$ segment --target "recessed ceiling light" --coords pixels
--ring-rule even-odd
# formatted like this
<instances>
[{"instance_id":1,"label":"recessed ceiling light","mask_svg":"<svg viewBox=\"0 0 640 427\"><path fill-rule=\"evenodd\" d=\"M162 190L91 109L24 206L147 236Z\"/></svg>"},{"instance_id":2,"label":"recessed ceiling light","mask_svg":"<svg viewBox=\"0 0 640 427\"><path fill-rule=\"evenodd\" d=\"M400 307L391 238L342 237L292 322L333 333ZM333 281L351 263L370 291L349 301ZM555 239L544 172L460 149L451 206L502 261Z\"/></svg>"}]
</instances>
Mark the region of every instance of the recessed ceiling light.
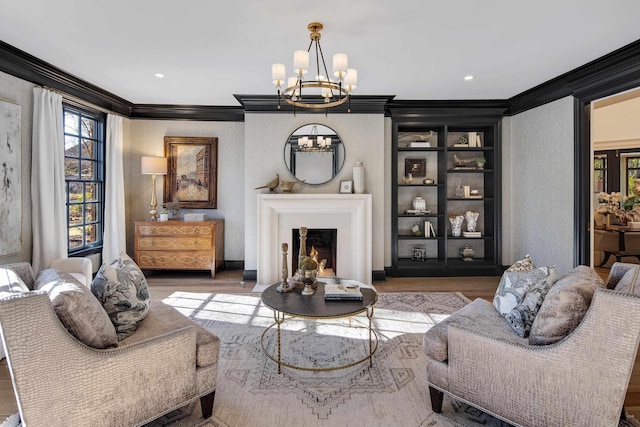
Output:
<instances>
[{"instance_id":1,"label":"recessed ceiling light","mask_svg":"<svg viewBox=\"0 0 640 427\"><path fill-rule=\"evenodd\" d=\"M164 74L160 73L157 73L154 75L158 78L163 78L165 77Z\"/></svg>"},{"instance_id":2,"label":"recessed ceiling light","mask_svg":"<svg viewBox=\"0 0 640 427\"><path fill-rule=\"evenodd\" d=\"M464 80L469 81L474 79L474 76L472 75L468 75L464 77Z\"/></svg>"}]
</instances>

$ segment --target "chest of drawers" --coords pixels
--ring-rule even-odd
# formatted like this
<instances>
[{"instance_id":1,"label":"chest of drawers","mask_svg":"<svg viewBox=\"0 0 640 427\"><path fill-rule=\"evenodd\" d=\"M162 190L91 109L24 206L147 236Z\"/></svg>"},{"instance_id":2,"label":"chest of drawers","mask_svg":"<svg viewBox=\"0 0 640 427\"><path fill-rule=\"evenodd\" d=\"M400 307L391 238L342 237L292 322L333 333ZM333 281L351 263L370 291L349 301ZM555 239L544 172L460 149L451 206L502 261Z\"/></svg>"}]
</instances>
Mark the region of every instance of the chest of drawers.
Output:
<instances>
[{"instance_id":1,"label":"chest of drawers","mask_svg":"<svg viewBox=\"0 0 640 427\"><path fill-rule=\"evenodd\" d=\"M145 270L210 270L212 279L215 275L216 268L221 269L224 263L224 220L218 219L199 222L171 221L161 222L139 221L135 223L135 243L134 254L135 260L141 269Z\"/></svg>"}]
</instances>

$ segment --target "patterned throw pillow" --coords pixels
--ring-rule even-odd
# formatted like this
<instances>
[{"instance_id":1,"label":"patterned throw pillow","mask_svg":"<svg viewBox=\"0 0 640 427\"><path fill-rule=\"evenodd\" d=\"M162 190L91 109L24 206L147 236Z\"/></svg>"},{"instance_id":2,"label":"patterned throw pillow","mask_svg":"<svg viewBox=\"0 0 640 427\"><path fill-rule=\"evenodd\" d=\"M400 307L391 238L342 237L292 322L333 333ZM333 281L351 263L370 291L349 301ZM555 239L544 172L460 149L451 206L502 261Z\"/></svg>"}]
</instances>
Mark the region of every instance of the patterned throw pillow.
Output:
<instances>
[{"instance_id":1,"label":"patterned throw pillow","mask_svg":"<svg viewBox=\"0 0 640 427\"><path fill-rule=\"evenodd\" d=\"M552 267L553 271L548 278L534 284L530 286L523 296L522 302L509 312L503 316L511 327L519 336L524 338L528 337L534 320L543 303L544 299L554 282L555 271L555 267Z\"/></svg>"},{"instance_id":2,"label":"patterned throw pillow","mask_svg":"<svg viewBox=\"0 0 640 427\"><path fill-rule=\"evenodd\" d=\"M135 262L123 252L119 258L115 259L110 265L102 265L91 285L91 290L102 304L115 327L119 341L134 333L139 322L144 319L149 310L150 302L147 282L142 272Z\"/></svg>"},{"instance_id":3,"label":"patterned throw pillow","mask_svg":"<svg viewBox=\"0 0 640 427\"><path fill-rule=\"evenodd\" d=\"M47 269L38 273L33 289L46 291L57 316L68 331L85 344L94 348L107 348L116 346L118 341L115 329L102 305L87 287L69 274L53 269Z\"/></svg>"},{"instance_id":4,"label":"patterned throw pillow","mask_svg":"<svg viewBox=\"0 0 640 427\"><path fill-rule=\"evenodd\" d=\"M523 259L516 262L512 265L505 271L509 272L528 271L533 270L536 268L529 254L527 254Z\"/></svg>"},{"instance_id":5,"label":"patterned throw pillow","mask_svg":"<svg viewBox=\"0 0 640 427\"><path fill-rule=\"evenodd\" d=\"M17 293L22 293L27 292L30 290L21 278L13 269L6 267L2 267L0 270L0 298L5 298Z\"/></svg>"},{"instance_id":6,"label":"patterned throw pillow","mask_svg":"<svg viewBox=\"0 0 640 427\"><path fill-rule=\"evenodd\" d=\"M517 306L522 303L524 296L531 286L537 283L544 282L551 276L549 282L553 282L553 277L552 272L556 269L553 267L541 267L533 270L525 271L517 271L513 272L505 271L501 279L493 301L495 309L504 316Z\"/></svg>"}]
</instances>

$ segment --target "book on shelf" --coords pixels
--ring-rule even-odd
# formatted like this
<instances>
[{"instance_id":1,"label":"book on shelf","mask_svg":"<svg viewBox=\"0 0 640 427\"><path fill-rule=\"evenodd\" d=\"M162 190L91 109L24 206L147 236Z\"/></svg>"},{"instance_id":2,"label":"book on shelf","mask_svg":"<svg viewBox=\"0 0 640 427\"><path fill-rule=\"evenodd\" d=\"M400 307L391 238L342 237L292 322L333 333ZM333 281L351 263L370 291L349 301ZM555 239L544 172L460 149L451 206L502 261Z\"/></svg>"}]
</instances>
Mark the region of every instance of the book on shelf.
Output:
<instances>
[{"instance_id":1,"label":"book on shelf","mask_svg":"<svg viewBox=\"0 0 640 427\"><path fill-rule=\"evenodd\" d=\"M427 148L431 147L431 143L428 141L414 141L410 142L410 147L413 148Z\"/></svg>"},{"instance_id":2,"label":"book on shelf","mask_svg":"<svg viewBox=\"0 0 640 427\"><path fill-rule=\"evenodd\" d=\"M481 237L481 232L479 231L469 232L471 231L463 231L463 236L469 238Z\"/></svg>"},{"instance_id":3,"label":"book on shelf","mask_svg":"<svg viewBox=\"0 0 640 427\"><path fill-rule=\"evenodd\" d=\"M437 237L435 230L431 221L425 221L424 227L425 233L425 237Z\"/></svg>"},{"instance_id":4,"label":"book on shelf","mask_svg":"<svg viewBox=\"0 0 640 427\"><path fill-rule=\"evenodd\" d=\"M457 143L453 145L453 147L462 148L469 148L469 144L463 144Z\"/></svg>"},{"instance_id":5,"label":"book on shelf","mask_svg":"<svg viewBox=\"0 0 640 427\"><path fill-rule=\"evenodd\" d=\"M476 147L476 132L469 132L468 135L468 143L470 148Z\"/></svg>"},{"instance_id":6,"label":"book on shelf","mask_svg":"<svg viewBox=\"0 0 640 427\"><path fill-rule=\"evenodd\" d=\"M324 290L325 292L325 300L362 300L363 298L362 294L360 291L359 286L355 285L337 284L325 284Z\"/></svg>"}]
</instances>

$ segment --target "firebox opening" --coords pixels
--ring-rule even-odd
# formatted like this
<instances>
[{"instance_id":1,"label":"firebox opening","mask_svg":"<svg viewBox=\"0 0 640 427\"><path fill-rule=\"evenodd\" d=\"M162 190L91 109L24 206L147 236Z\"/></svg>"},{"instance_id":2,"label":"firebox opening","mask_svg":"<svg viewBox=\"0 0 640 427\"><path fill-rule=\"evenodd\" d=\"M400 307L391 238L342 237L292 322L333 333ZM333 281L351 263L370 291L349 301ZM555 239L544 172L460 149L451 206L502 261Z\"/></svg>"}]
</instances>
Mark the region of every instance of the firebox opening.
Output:
<instances>
[{"instance_id":1,"label":"firebox opening","mask_svg":"<svg viewBox=\"0 0 640 427\"><path fill-rule=\"evenodd\" d=\"M336 257L337 249L337 229L308 229L306 241L306 255L310 255L313 246L318 251L317 260L319 261L326 259L325 269L328 273L333 272L333 275L337 275L337 261ZM298 267L298 260L300 248L300 236L299 229L292 229L292 271L295 272Z\"/></svg>"}]
</instances>

